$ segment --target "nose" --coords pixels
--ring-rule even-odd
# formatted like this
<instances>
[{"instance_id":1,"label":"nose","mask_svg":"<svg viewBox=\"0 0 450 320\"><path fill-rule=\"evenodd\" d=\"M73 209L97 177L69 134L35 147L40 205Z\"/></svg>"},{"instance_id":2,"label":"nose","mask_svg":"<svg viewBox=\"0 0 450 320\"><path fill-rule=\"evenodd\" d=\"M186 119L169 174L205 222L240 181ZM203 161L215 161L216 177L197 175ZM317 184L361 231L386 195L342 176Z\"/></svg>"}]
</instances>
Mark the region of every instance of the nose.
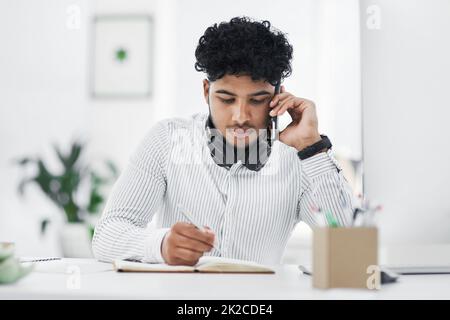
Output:
<instances>
[{"instance_id":1,"label":"nose","mask_svg":"<svg viewBox=\"0 0 450 320\"><path fill-rule=\"evenodd\" d=\"M236 104L233 108L232 121L237 124L239 125L243 125L249 121L250 119L250 109L245 102L241 102Z\"/></svg>"}]
</instances>

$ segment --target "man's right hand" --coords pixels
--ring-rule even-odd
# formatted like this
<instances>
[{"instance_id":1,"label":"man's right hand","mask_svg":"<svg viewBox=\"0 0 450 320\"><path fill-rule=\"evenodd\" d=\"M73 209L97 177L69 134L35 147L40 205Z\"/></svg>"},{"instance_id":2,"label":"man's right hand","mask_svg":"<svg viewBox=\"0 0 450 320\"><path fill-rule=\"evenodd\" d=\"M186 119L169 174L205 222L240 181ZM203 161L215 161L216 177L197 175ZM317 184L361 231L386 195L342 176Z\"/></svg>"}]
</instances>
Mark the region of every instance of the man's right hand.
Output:
<instances>
[{"instance_id":1,"label":"man's right hand","mask_svg":"<svg viewBox=\"0 0 450 320\"><path fill-rule=\"evenodd\" d=\"M213 247L215 235L209 228L205 227L205 231L201 231L192 224L184 222L177 222L166 234L163 240L161 251L163 257L166 263L170 265L188 265L192 266L196 264L204 252L210 251Z\"/></svg>"}]
</instances>

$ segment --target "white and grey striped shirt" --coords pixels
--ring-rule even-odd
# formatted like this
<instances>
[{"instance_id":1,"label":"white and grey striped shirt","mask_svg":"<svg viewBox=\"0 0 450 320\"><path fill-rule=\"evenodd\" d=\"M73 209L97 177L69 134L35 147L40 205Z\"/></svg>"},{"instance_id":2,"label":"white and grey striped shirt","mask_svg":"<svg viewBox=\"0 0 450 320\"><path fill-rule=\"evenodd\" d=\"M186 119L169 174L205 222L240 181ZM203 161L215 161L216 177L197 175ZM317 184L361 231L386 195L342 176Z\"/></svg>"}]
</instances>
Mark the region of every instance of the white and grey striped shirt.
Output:
<instances>
[{"instance_id":1,"label":"white and grey striped shirt","mask_svg":"<svg viewBox=\"0 0 450 320\"><path fill-rule=\"evenodd\" d=\"M188 119L171 118L158 122L150 131L130 158L127 166L114 186L101 218L96 227L93 242L93 251L96 258L105 261L116 259L133 259L145 262L164 262L161 253L161 243L164 236L174 223L188 220L177 211L177 202L189 209L199 223L210 227L216 233L216 244L222 257L249 260L266 264L276 264L280 263L287 241L296 224L302 220L312 226L318 221L311 207L315 206L330 211L341 225L350 225L354 200L351 190L331 152L321 153L302 161L298 157L295 149L277 141L273 144L270 156L263 168L258 171L248 170L240 161L229 168L217 165L210 154L205 129L208 114L196 114ZM146 226L155 216L156 228L150 229ZM218 250L214 249L206 255L219 255Z\"/></svg>"}]
</instances>

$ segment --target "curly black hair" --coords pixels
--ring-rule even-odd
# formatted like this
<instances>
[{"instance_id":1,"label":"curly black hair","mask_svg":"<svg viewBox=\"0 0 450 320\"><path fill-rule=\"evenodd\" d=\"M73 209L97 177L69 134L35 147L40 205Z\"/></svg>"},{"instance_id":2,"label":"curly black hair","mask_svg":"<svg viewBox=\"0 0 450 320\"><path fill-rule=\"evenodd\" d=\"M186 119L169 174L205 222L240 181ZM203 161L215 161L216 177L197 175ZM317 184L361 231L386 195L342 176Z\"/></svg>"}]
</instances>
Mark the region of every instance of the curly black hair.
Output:
<instances>
[{"instance_id":1,"label":"curly black hair","mask_svg":"<svg viewBox=\"0 0 450 320\"><path fill-rule=\"evenodd\" d=\"M275 86L277 82L289 76L292 72L291 64L293 49L283 32L272 30L270 21L255 21L247 17L236 17L227 22L217 23L207 28L204 34L200 38L195 53L196 58L195 69L206 73L208 80L213 81L221 78L225 75L248 75L254 80L264 80Z\"/></svg>"}]
</instances>

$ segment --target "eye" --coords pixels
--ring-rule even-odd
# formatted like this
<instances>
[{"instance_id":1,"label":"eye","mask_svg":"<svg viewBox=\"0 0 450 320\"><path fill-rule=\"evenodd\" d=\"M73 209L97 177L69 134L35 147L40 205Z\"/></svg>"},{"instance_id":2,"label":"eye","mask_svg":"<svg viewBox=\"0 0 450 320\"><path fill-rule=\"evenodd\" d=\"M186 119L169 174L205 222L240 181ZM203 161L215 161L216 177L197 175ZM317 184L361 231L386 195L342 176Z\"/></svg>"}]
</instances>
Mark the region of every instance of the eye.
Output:
<instances>
[{"instance_id":1,"label":"eye","mask_svg":"<svg viewBox=\"0 0 450 320\"><path fill-rule=\"evenodd\" d=\"M252 99L250 100L251 104L258 105L263 104L266 100L267 99L256 100L258 99Z\"/></svg>"},{"instance_id":2,"label":"eye","mask_svg":"<svg viewBox=\"0 0 450 320\"><path fill-rule=\"evenodd\" d=\"M233 103L235 99L234 98L226 99L220 98L221 101L226 104L231 104Z\"/></svg>"}]
</instances>

